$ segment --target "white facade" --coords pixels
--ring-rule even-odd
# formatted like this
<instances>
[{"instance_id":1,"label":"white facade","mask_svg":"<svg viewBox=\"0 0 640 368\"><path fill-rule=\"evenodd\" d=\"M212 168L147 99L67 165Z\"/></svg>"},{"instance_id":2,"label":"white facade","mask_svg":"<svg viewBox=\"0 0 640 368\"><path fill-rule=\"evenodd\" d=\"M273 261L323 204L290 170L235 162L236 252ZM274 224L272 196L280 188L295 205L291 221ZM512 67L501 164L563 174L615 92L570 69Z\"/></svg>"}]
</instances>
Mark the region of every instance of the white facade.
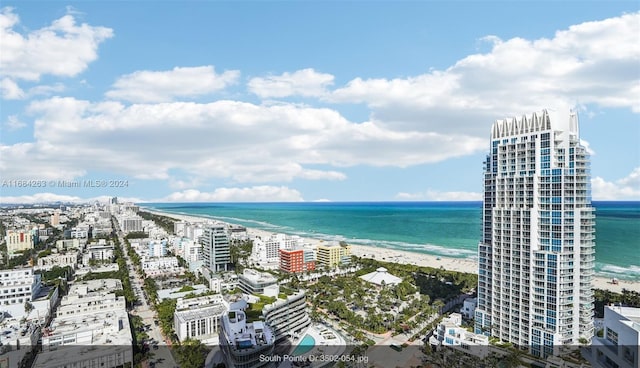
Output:
<instances>
[{"instance_id":1,"label":"white facade","mask_svg":"<svg viewBox=\"0 0 640 368\"><path fill-rule=\"evenodd\" d=\"M615 306L615 307L606 306L604 312L604 322L603 337L594 337L589 348L590 355L586 356L593 368L608 368L612 367L625 368L636 368L640 366L640 308L622 307Z\"/></svg>"},{"instance_id":2,"label":"white facade","mask_svg":"<svg viewBox=\"0 0 640 368\"><path fill-rule=\"evenodd\" d=\"M154 257L152 258L146 259L141 262L142 268L144 271L150 270L177 269L179 266L177 257Z\"/></svg>"},{"instance_id":3,"label":"white facade","mask_svg":"<svg viewBox=\"0 0 640 368\"><path fill-rule=\"evenodd\" d=\"M202 260L201 251L201 245L194 241L189 239L183 239L181 242L181 249L182 257L189 263L193 263L198 262Z\"/></svg>"},{"instance_id":4,"label":"white facade","mask_svg":"<svg viewBox=\"0 0 640 368\"><path fill-rule=\"evenodd\" d=\"M114 245L110 244L106 244L102 238L100 243L93 243L88 245L83 256L83 264L88 265L90 260L103 261L109 261L113 259L115 250Z\"/></svg>"},{"instance_id":5,"label":"white facade","mask_svg":"<svg viewBox=\"0 0 640 368\"><path fill-rule=\"evenodd\" d=\"M37 268L44 270L51 270L54 266L63 267L70 266L73 268L75 268L78 262L79 254L76 250L72 252L62 253L56 253L49 255L45 257L39 257L37 260Z\"/></svg>"},{"instance_id":6,"label":"white facade","mask_svg":"<svg viewBox=\"0 0 640 368\"><path fill-rule=\"evenodd\" d=\"M119 219L120 227L124 233L137 232L143 232L143 221L141 217L133 215L134 216L127 216Z\"/></svg>"},{"instance_id":7,"label":"white facade","mask_svg":"<svg viewBox=\"0 0 640 368\"><path fill-rule=\"evenodd\" d=\"M465 319L473 319L475 315L475 311L477 304L477 299L475 298L468 298L463 301L463 305L460 312Z\"/></svg>"},{"instance_id":8,"label":"white facade","mask_svg":"<svg viewBox=\"0 0 640 368\"><path fill-rule=\"evenodd\" d=\"M478 249L479 268L478 305L476 312L476 332L488 333L496 338L530 350L531 355L542 357L558 354L560 346L578 346L580 338L590 339L593 335L593 297L591 286L594 270L594 210L591 204L589 158L587 151L580 143L578 132L578 119L575 113L558 115L544 111L537 114L498 121L492 126L490 152L484 166L483 236Z\"/></svg>"},{"instance_id":9,"label":"white facade","mask_svg":"<svg viewBox=\"0 0 640 368\"><path fill-rule=\"evenodd\" d=\"M174 329L179 340L183 341L189 338L193 339L204 340L210 339L216 336L219 332L221 316L228 310L228 305L220 294L212 295L187 299L181 298L177 300L174 318Z\"/></svg>"},{"instance_id":10,"label":"white facade","mask_svg":"<svg viewBox=\"0 0 640 368\"><path fill-rule=\"evenodd\" d=\"M465 328L461 327L462 323L462 315L458 313L453 313L448 317L443 319L437 327L436 332L429 342L433 344L445 346L453 348L461 352L479 357L484 359L489 353L489 337L484 335L470 332Z\"/></svg>"},{"instance_id":11,"label":"white facade","mask_svg":"<svg viewBox=\"0 0 640 368\"><path fill-rule=\"evenodd\" d=\"M32 268L16 268L18 269L0 270L0 305L23 304L28 301L32 301L39 292L41 285L41 276L34 273Z\"/></svg>"},{"instance_id":12,"label":"white facade","mask_svg":"<svg viewBox=\"0 0 640 368\"><path fill-rule=\"evenodd\" d=\"M205 228L203 234L199 239L199 243L202 247L202 257L205 267L209 268L212 272L226 271L228 270L228 266L231 261L230 254L230 243L229 236L225 224L214 224Z\"/></svg>"},{"instance_id":13,"label":"white facade","mask_svg":"<svg viewBox=\"0 0 640 368\"><path fill-rule=\"evenodd\" d=\"M241 310L234 309L224 313L221 319L221 330L219 334L219 338L225 365L228 367L249 368L265 367L274 364L271 363L275 345L275 337L270 326L260 321L256 321L251 323L247 322L246 314Z\"/></svg>"},{"instance_id":14,"label":"white facade","mask_svg":"<svg viewBox=\"0 0 640 368\"><path fill-rule=\"evenodd\" d=\"M269 296L273 296L273 294L278 295L279 290L269 292L269 287L278 287L277 280L273 275L266 273L250 269L244 269L243 274L239 275L238 280L240 289L245 293L250 295L253 294L260 294Z\"/></svg>"},{"instance_id":15,"label":"white facade","mask_svg":"<svg viewBox=\"0 0 640 368\"><path fill-rule=\"evenodd\" d=\"M166 240L151 240L148 244L148 251L147 253L149 257L162 257L166 255Z\"/></svg>"},{"instance_id":16,"label":"white facade","mask_svg":"<svg viewBox=\"0 0 640 368\"><path fill-rule=\"evenodd\" d=\"M302 239L298 236L291 236L284 234L272 234L270 238L264 239L257 237L253 239L253 244L251 260L262 265L266 263L269 264L279 264L279 249L290 250L300 248L303 244Z\"/></svg>"},{"instance_id":17,"label":"white facade","mask_svg":"<svg viewBox=\"0 0 640 368\"><path fill-rule=\"evenodd\" d=\"M124 297L116 297L114 291L123 289L120 280L112 279L94 280L74 284L67 295L62 300L55 317L48 328L44 329L42 339L42 352L37 355L33 367L43 368L76 366L81 367L93 366L106 368L132 365L133 357L132 337L127 314ZM95 346L100 348L88 349L87 346Z\"/></svg>"},{"instance_id":18,"label":"white facade","mask_svg":"<svg viewBox=\"0 0 640 368\"><path fill-rule=\"evenodd\" d=\"M84 239L88 238L88 234L89 228L88 226L84 227L85 226L79 226L71 229L69 237L79 239Z\"/></svg>"},{"instance_id":19,"label":"white facade","mask_svg":"<svg viewBox=\"0 0 640 368\"><path fill-rule=\"evenodd\" d=\"M309 326L311 322L306 306L306 295L304 291L301 291L296 294L289 296L285 299L279 299L274 303L264 306L262 313L265 321L273 330L277 341L288 337L299 336L301 332Z\"/></svg>"}]
</instances>

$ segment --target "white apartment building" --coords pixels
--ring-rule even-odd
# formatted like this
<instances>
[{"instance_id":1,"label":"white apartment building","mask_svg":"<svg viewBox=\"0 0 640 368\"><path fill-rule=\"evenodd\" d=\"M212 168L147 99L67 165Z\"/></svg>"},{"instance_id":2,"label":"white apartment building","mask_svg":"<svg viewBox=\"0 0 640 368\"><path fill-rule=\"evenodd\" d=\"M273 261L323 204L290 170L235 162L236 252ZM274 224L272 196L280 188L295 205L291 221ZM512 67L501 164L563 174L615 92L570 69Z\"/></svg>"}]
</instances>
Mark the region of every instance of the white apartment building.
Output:
<instances>
[{"instance_id":1,"label":"white apartment building","mask_svg":"<svg viewBox=\"0 0 640 368\"><path fill-rule=\"evenodd\" d=\"M194 241L194 240L183 238L179 240L180 244L178 247L180 251L181 256L189 263L193 263L198 262L202 260L201 249L202 249L201 245Z\"/></svg>"},{"instance_id":2,"label":"white apartment building","mask_svg":"<svg viewBox=\"0 0 640 368\"><path fill-rule=\"evenodd\" d=\"M430 343L437 346L439 345L449 347L468 355L484 358L489 355L490 350L489 343L489 339L487 335L473 333L462 327L462 315L458 313L451 313L449 317L443 318L438 325L434 334L430 339Z\"/></svg>"},{"instance_id":3,"label":"white apartment building","mask_svg":"<svg viewBox=\"0 0 640 368\"><path fill-rule=\"evenodd\" d=\"M63 267L70 266L75 269L78 262L79 256L79 251L70 251L72 252L60 253L56 253L43 257L39 257L37 260L37 264L36 268L43 270L51 270L54 266Z\"/></svg>"},{"instance_id":4,"label":"white apartment building","mask_svg":"<svg viewBox=\"0 0 640 368\"><path fill-rule=\"evenodd\" d=\"M72 228L69 233L69 237L74 238L80 239L84 239L88 238L89 232L89 226L81 225L78 226L73 228Z\"/></svg>"},{"instance_id":5,"label":"white apartment building","mask_svg":"<svg viewBox=\"0 0 640 368\"><path fill-rule=\"evenodd\" d=\"M479 268L478 305L475 314L475 328L477 333L485 333L528 350L533 356L544 357L558 354L561 346L578 346L581 338L590 339L593 335L593 298L591 283L594 273L594 209L591 204L589 156L585 147L580 144L577 113L553 113L546 110L529 116L495 121L491 133L490 152L484 164L483 234L478 249Z\"/></svg>"},{"instance_id":6,"label":"white apartment building","mask_svg":"<svg viewBox=\"0 0 640 368\"><path fill-rule=\"evenodd\" d=\"M147 246L148 249L147 252L148 257L162 257L166 255L166 240L150 240Z\"/></svg>"},{"instance_id":7,"label":"white apartment building","mask_svg":"<svg viewBox=\"0 0 640 368\"><path fill-rule=\"evenodd\" d=\"M82 257L84 265L88 265L90 260L105 261L109 261L113 259L115 255L115 248L113 244L107 243L104 239L100 239L98 243L94 243L88 244L84 253Z\"/></svg>"},{"instance_id":8,"label":"white apartment building","mask_svg":"<svg viewBox=\"0 0 640 368\"><path fill-rule=\"evenodd\" d=\"M303 240L298 236L291 236L284 234L272 234L269 238L263 239L259 237L255 237L253 240L253 245L251 258L253 262L258 263L261 265L268 264L272 264L279 265L279 249L289 250L296 249L303 246Z\"/></svg>"},{"instance_id":9,"label":"white apartment building","mask_svg":"<svg viewBox=\"0 0 640 368\"><path fill-rule=\"evenodd\" d=\"M588 350L589 354L586 357L590 362L593 368L609 368L613 367L622 368L636 368L640 366L640 308L613 306L605 306L602 337L594 337Z\"/></svg>"},{"instance_id":10,"label":"white apartment building","mask_svg":"<svg viewBox=\"0 0 640 368\"><path fill-rule=\"evenodd\" d=\"M272 329L274 333L276 341L290 337L300 337L301 332L307 328L312 323L306 307L306 295L304 291L299 291L298 293L288 296L284 299L277 299L274 303L264 306L262 313L265 321Z\"/></svg>"},{"instance_id":11,"label":"white apartment building","mask_svg":"<svg viewBox=\"0 0 640 368\"><path fill-rule=\"evenodd\" d=\"M179 340L183 341L189 338L204 341L217 337L220 327L220 320L222 315L229 309L228 305L220 294L206 296L187 299L181 298L177 300L174 318L174 329Z\"/></svg>"},{"instance_id":12,"label":"white apartment building","mask_svg":"<svg viewBox=\"0 0 640 368\"><path fill-rule=\"evenodd\" d=\"M199 243L202 247L202 257L205 267L209 268L212 272L226 271L228 270L228 266L231 261L230 254L230 243L229 236L225 224L214 224L205 228L203 234L199 239Z\"/></svg>"},{"instance_id":13,"label":"white apartment building","mask_svg":"<svg viewBox=\"0 0 640 368\"><path fill-rule=\"evenodd\" d=\"M143 232L143 219L136 215L127 215L129 216L124 216L118 219L121 229L124 233L137 232Z\"/></svg>"},{"instance_id":14,"label":"white apartment building","mask_svg":"<svg viewBox=\"0 0 640 368\"><path fill-rule=\"evenodd\" d=\"M0 270L0 305L8 305L17 304L22 305L28 301L32 301L38 293L41 287L41 276L38 274L34 274L33 269L29 267L21 268L4 270Z\"/></svg>"},{"instance_id":15,"label":"white apartment building","mask_svg":"<svg viewBox=\"0 0 640 368\"><path fill-rule=\"evenodd\" d=\"M173 270L179 268L178 259L175 257L151 257L153 258L144 259L141 263L142 268L144 271L151 270Z\"/></svg>"},{"instance_id":16,"label":"white apartment building","mask_svg":"<svg viewBox=\"0 0 640 368\"><path fill-rule=\"evenodd\" d=\"M279 286L278 288L277 278L270 274L250 269L244 269L242 274L238 278L239 288L245 293L250 295L255 294L260 294L268 296L277 296L279 292Z\"/></svg>"},{"instance_id":17,"label":"white apartment building","mask_svg":"<svg viewBox=\"0 0 640 368\"><path fill-rule=\"evenodd\" d=\"M43 331L42 342L42 351L36 357L33 367L40 368L86 367L133 367L133 343L124 297L116 297L114 291L122 289L120 280L93 280L72 286L68 295L64 297L58 309L56 316L48 328Z\"/></svg>"}]
</instances>

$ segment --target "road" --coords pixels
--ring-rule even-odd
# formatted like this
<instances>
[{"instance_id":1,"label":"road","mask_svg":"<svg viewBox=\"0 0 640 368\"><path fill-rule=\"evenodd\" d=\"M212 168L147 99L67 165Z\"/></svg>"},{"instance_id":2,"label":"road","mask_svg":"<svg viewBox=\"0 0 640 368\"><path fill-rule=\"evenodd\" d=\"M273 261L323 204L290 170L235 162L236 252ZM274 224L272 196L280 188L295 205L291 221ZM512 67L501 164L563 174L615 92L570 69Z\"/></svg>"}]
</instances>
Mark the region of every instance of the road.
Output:
<instances>
[{"instance_id":1,"label":"road","mask_svg":"<svg viewBox=\"0 0 640 368\"><path fill-rule=\"evenodd\" d=\"M155 313L147 302L147 299L143 287L143 280L136 272L133 263L128 254L125 243L123 233L118 230L118 236L123 252L130 277L131 285L134 292L140 303L134 306L130 313L141 317L144 324L150 326L150 329L147 331L148 337L157 343L159 349L150 349L151 357L147 363L158 368L172 368L179 367L169 349L169 347L160 330L160 327L155 325L154 320L156 318Z\"/></svg>"}]
</instances>

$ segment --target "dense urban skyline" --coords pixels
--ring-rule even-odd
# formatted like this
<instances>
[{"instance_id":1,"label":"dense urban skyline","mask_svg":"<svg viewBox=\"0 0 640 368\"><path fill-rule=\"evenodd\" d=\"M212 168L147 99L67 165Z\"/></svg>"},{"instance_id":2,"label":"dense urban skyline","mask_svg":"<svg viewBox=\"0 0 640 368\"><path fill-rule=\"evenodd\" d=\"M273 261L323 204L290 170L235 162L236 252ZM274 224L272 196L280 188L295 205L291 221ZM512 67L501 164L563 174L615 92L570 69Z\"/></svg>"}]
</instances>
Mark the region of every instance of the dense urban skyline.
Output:
<instances>
[{"instance_id":1,"label":"dense urban skyline","mask_svg":"<svg viewBox=\"0 0 640 368\"><path fill-rule=\"evenodd\" d=\"M640 200L639 104L640 18L638 2L493 2L328 3L126 2L6 2L1 12L0 94L2 98L0 148L0 202L30 202L78 200L114 195L136 201L237 201L482 200L482 174L478 167L487 153L487 133L495 120L551 109L576 109L580 117L580 137L591 152L593 200Z\"/></svg>"}]
</instances>

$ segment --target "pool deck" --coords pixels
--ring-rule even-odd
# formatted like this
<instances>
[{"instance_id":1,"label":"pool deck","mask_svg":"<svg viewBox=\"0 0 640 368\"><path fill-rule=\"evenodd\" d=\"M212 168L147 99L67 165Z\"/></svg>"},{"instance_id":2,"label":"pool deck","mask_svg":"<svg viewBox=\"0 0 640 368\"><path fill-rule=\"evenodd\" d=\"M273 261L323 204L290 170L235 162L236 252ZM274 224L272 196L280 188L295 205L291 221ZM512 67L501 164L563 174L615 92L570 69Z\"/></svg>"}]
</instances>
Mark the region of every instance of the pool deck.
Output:
<instances>
[{"instance_id":1,"label":"pool deck","mask_svg":"<svg viewBox=\"0 0 640 368\"><path fill-rule=\"evenodd\" d=\"M327 358L319 358L330 356L340 356L346 349L346 341L338 332L324 325L314 324L309 327L301 334L301 338L294 341L290 354L292 354L302 341L305 335L311 336L315 341L315 346L307 352L302 354L300 358L312 363L306 367L317 368L336 363L324 360ZM280 367L294 367L294 365L284 364Z\"/></svg>"}]
</instances>

